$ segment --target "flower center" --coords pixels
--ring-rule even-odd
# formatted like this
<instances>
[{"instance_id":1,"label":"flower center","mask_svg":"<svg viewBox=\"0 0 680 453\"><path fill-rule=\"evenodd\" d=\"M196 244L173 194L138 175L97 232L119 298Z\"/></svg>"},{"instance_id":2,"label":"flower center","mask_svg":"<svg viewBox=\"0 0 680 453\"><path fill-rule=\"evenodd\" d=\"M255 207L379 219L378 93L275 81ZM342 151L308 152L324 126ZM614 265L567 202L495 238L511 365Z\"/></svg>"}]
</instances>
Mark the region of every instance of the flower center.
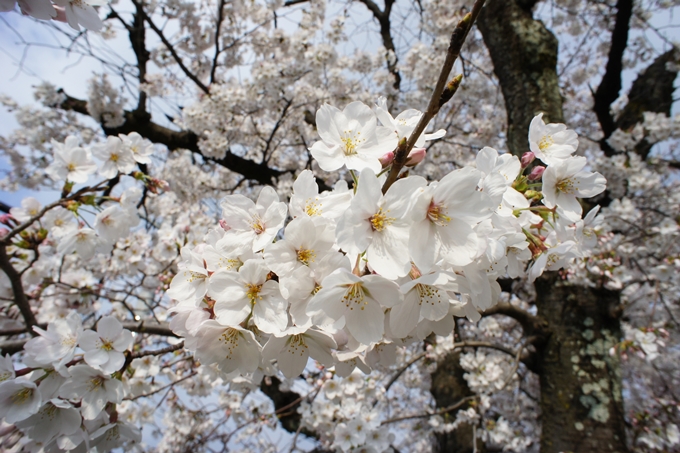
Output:
<instances>
[{"instance_id":1,"label":"flower center","mask_svg":"<svg viewBox=\"0 0 680 453\"><path fill-rule=\"evenodd\" d=\"M351 130L347 130L343 132L344 136L340 138L344 145L344 152L345 156L356 155L357 153L357 147L366 140L360 137L361 132L357 132L353 134Z\"/></svg>"},{"instance_id":2,"label":"flower center","mask_svg":"<svg viewBox=\"0 0 680 453\"><path fill-rule=\"evenodd\" d=\"M243 263L238 259L220 258L219 257L218 264L220 268L224 268L228 270L237 270L241 267Z\"/></svg>"},{"instance_id":3,"label":"flower center","mask_svg":"<svg viewBox=\"0 0 680 453\"><path fill-rule=\"evenodd\" d=\"M262 220L259 216L255 216L253 220L250 224L251 227L258 235L263 233L266 229L264 224Z\"/></svg>"},{"instance_id":4,"label":"flower center","mask_svg":"<svg viewBox=\"0 0 680 453\"><path fill-rule=\"evenodd\" d=\"M89 391L94 391L102 387L103 387L104 382L104 378L98 376L96 377L95 377L90 380Z\"/></svg>"},{"instance_id":5,"label":"flower center","mask_svg":"<svg viewBox=\"0 0 680 453\"><path fill-rule=\"evenodd\" d=\"M185 278L188 274L190 276L187 280L188 283L191 283L196 280L203 280L208 276L205 274L193 271L185 271L184 274Z\"/></svg>"},{"instance_id":6,"label":"flower center","mask_svg":"<svg viewBox=\"0 0 680 453\"><path fill-rule=\"evenodd\" d=\"M314 250L298 250L297 253L297 259L303 264L307 266L309 266L310 262L314 262L316 257Z\"/></svg>"},{"instance_id":7,"label":"flower center","mask_svg":"<svg viewBox=\"0 0 680 453\"><path fill-rule=\"evenodd\" d=\"M113 342L100 338L102 344L101 345L101 349L105 350L106 351L111 351L114 349L113 344Z\"/></svg>"},{"instance_id":8,"label":"flower center","mask_svg":"<svg viewBox=\"0 0 680 453\"><path fill-rule=\"evenodd\" d=\"M250 300L253 305L257 303L257 300L262 300L262 296L260 296L260 292L262 287L262 285L250 284L245 284L246 291L246 295Z\"/></svg>"},{"instance_id":9,"label":"flower center","mask_svg":"<svg viewBox=\"0 0 680 453\"><path fill-rule=\"evenodd\" d=\"M119 158L118 154L112 153L110 156L110 160L113 162L117 162L119 159Z\"/></svg>"},{"instance_id":10,"label":"flower center","mask_svg":"<svg viewBox=\"0 0 680 453\"><path fill-rule=\"evenodd\" d=\"M541 138L541 139L538 144L539 150L544 151L555 143L551 135L546 135Z\"/></svg>"},{"instance_id":11,"label":"flower center","mask_svg":"<svg viewBox=\"0 0 680 453\"><path fill-rule=\"evenodd\" d=\"M388 216L383 212L381 207L378 212L369 218L371 224L371 228L375 231L382 231L396 219Z\"/></svg>"},{"instance_id":12,"label":"flower center","mask_svg":"<svg viewBox=\"0 0 680 453\"><path fill-rule=\"evenodd\" d=\"M419 305L422 305L423 303L428 304L433 306L442 303L441 295L438 289L430 285L418 284L415 287L418 293L419 297Z\"/></svg>"},{"instance_id":13,"label":"flower center","mask_svg":"<svg viewBox=\"0 0 680 453\"><path fill-rule=\"evenodd\" d=\"M234 349L238 346L238 330L231 328L227 328L219 338L218 341L224 343L227 348L226 358L230 360Z\"/></svg>"},{"instance_id":14,"label":"flower center","mask_svg":"<svg viewBox=\"0 0 680 453\"><path fill-rule=\"evenodd\" d=\"M448 212L445 206L438 204L436 204L433 199L431 202L427 212L427 216L430 221L435 224L440 226L444 226L448 224L452 219L447 215Z\"/></svg>"},{"instance_id":15,"label":"flower center","mask_svg":"<svg viewBox=\"0 0 680 453\"><path fill-rule=\"evenodd\" d=\"M547 266L550 266L558 262L560 258L559 255L552 253L548 255L547 262Z\"/></svg>"},{"instance_id":16,"label":"flower center","mask_svg":"<svg viewBox=\"0 0 680 453\"><path fill-rule=\"evenodd\" d=\"M366 305L367 305L367 301L365 301L364 292L363 288L359 282L354 284L350 284L349 288L343 297L342 301L348 309L353 310L357 305L363 311Z\"/></svg>"},{"instance_id":17,"label":"flower center","mask_svg":"<svg viewBox=\"0 0 680 453\"><path fill-rule=\"evenodd\" d=\"M556 190L563 193L568 194L576 193L575 192L574 181L570 179L566 179L559 181L556 185Z\"/></svg>"},{"instance_id":18,"label":"flower center","mask_svg":"<svg viewBox=\"0 0 680 453\"><path fill-rule=\"evenodd\" d=\"M317 203L318 199L318 198L313 199L315 200L308 199L305 206L305 211L310 217L314 216L318 216L321 215L322 211L321 207L322 205L321 203Z\"/></svg>"},{"instance_id":19,"label":"flower center","mask_svg":"<svg viewBox=\"0 0 680 453\"><path fill-rule=\"evenodd\" d=\"M297 334L299 335L293 335L290 339L288 345L288 354L298 354L303 357L305 353L309 347L305 343L303 335Z\"/></svg>"},{"instance_id":20,"label":"flower center","mask_svg":"<svg viewBox=\"0 0 680 453\"><path fill-rule=\"evenodd\" d=\"M13 404L21 404L23 403L31 397L33 393L33 390L29 388L25 388L13 395L12 395L10 399Z\"/></svg>"}]
</instances>

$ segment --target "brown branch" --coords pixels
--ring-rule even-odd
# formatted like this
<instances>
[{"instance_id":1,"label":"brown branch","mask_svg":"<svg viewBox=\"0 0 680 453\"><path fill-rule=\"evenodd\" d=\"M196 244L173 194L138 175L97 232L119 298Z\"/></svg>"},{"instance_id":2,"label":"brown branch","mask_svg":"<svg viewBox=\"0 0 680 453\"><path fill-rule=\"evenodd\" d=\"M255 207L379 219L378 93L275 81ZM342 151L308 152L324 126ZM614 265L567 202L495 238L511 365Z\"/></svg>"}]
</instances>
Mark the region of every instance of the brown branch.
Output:
<instances>
[{"instance_id":1,"label":"brown branch","mask_svg":"<svg viewBox=\"0 0 680 453\"><path fill-rule=\"evenodd\" d=\"M144 25L145 15L143 3L134 1L133 0L136 10L133 16L133 21L132 25L129 29L129 36L130 42L137 59L138 77L139 84L146 82L147 64L150 58L150 53L147 49L145 43L145 37L146 29ZM145 91L139 90L138 104L136 110L146 113L146 102L147 96Z\"/></svg>"},{"instance_id":2,"label":"brown branch","mask_svg":"<svg viewBox=\"0 0 680 453\"><path fill-rule=\"evenodd\" d=\"M126 322L122 324L124 328L133 332L170 337L180 338L165 324L147 323L143 322ZM0 343L0 349L3 354L13 354L22 350L28 339L9 341ZM25 333L33 333L32 329L14 329L10 330L0 331L0 336L6 336L17 335ZM47 329L47 324L41 324L33 323L37 326L43 329Z\"/></svg>"},{"instance_id":3,"label":"brown branch","mask_svg":"<svg viewBox=\"0 0 680 453\"><path fill-rule=\"evenodd\" d=\"M218 58L220 54L220 48L219 44L220 32L221 26L224 19L224 12L225 0L220 0L218 7L218 14L215 29L215 53L213 58L211 70L210 75L210 84L212 85L215 80Z\"/></svg>"},{"instance_id":4,"label":"brown branch","mask_svg":"<svg viewBox=\"0 0 680 453\"><path fill-rule=\"evenodd\" d=\"M163 348L157 350L145 351L141 351L130 354L131 359L135 359L147 356L153 356L162 355L170 352L174 352L184 347L184 341L180 341L179 343Z\"/></svg>"},{"instance_id":5,"label":"brown branch","mask_svg":"<svg viewBox=\"0 0 680 453\"><path fill-rule=\"evenodd\" d=\"M394 77L393 87L397 92L400 90L401 78L398 68L398 60L395 45L391 33L390 13L395 0L385 0L385 9L381 11L377 4L371 0L358 0L362 3L370 10L374 17L378 21L380 28L380 34L385 48L388 53L386 56L388 70ZM393 59L389 59L389 50L393 55Z\"/></svg>"},{"instance_id":6,"label":"brown branch","mask_svg":"<svg viewBox=\"0 0 680 453\"><path fill-rule=\"evenodd\" d=\"M115 128L102 127L106 135L128 134L132 132L136 132L153 142L165 145L170 151L185 149L203 155L198 145L200 137L189 131L175 131L152 122L149 113L124 111L124 116L126 121L122 126ZM274 180L287 172L274 169L236 155L227 149L225 157L219 159L202 156L207 160L211 161L245 177L246 179L255 181L263 185L271 185ZM66 99L55 107L67 110L71 110L89 116L86 101L74 98L60 90Z\"/></svg>"},{"instance_id":7,"label":"brown branch","mask_svg":"<svg viewBox=\"0 0 680 453\"><path fill-rule=\"evenodd\" d=\"M45 206L35 215L30 218L25 222L15 227L0 239L0 245L4 246L10 244L13 237L30 227L35 222L41 218L48 211L60 205L66 201L75 200L87 193L99 190L107 181L103 181L95 186L82 188L73 194Z\"/></svg>"},{"instance_id":8,"label":"brown branch","mask_svg":"<svg viewBox=\"0 0 680 453\"><path fill-rule=\"evenodd\" d=\"M515 319L523 328L525 335L530 336L538 335L539 336L548 334L548 325L546 321L539 316L535 316L515 306L508 303L498 303L498 304L485 311L482 315L487 316L498 314L504 315Z\"/></svg>"},{"instance_id":9,"label":"brown branch","mask_svg":"<svg viewBox=\"0 0 680 453\"><path fill-rule=\"evenodd\" d=\"M424 351L416 356L402 367L388 382L385 386L384 394L388 394L387 393L391 387L401 376L409 367L427 355ZM377 404L377 402L373 405Z\"/></svg>"},{"instance_id":10,"label":"brown branch","mask_svg":"<svg viewBox=\"0 0 680 453\"><path fill-rule=\"evenodd\" d=\"M431 413L420 414L407 416L403 416L390 419L381 422L381 426L401 421L410 420L410 419L427 418L438 415L441 415L458 409L467 403L477 399L479 397L476 395L472 396L469 396L462 399L458 402L452 405Z\"/></svg>"},{"instance_id":11,"label":"brown branch","mask_svg":"<svg viewBox=\"0 0 680 453\"><path fill-rule=\"evenodd\" d=\"M480 13L485 0L476 0L472 9L458 24L452 33L450 43L444 63L427 108L408 140L399 144L389 173L381 192L386 193L390 186L397 180L399 173L405 164L409 153L422 133L441 108L443 96L447 95L444 88L451 88L447 91L452 91L453 87L447 87L448 78L455 62L459 55L466 38L474 22Z\"/></svg>"},{"instance_id":12,"label":"brown branch","mask_svg":"<svg viewBox=\"0 0 680 453\"><path fill-rule=\"evenodd\" d=\"M127 397L123 399L126 400L133 401L140 398L147 397L151 396L173 386L194 376L199 373L193 372L179 379L157 389L148 393L139 395L134 397Z\"/></svg>"},{"instance_id":13,"label":"brown branch","mask_svg":"<svg viewBox=\"0 0 680 453\"><path fill-rule=\"evenodd\" d=\"M165 36L162 30L158 28L158 27L146 13L143 9L137 11L142 13L145 21L149 24L150 28L157 34L177 63L180 68L188 78L192 80L206 95L209 95L209 88L194 74L185 66L181 58L177 53L173 46Z\"/></svg>"},{"instance_id":14,"label":"brown branch","mask_svg":"<svg viewBox=\"0 0 680 453\"><path fill-rule=\"evenodd\" d=\"M601 141L601 146L610 148L606 141L616 129L615 121L610 112L611 105L619 96L622 85L621 75L623 70L623 56L627 45L628 35L633 6L633 0L618 0L616 7L617 11L615 25L611 35L611 44L605 73L600 84L594 94L594 110L596 114L604 135Z\"/></svg>"},{"instance_id":15,"label":"brown branch","mask_svg":"<svg viewBox=\"0 0 680 453\"><path fill-rule=\"evenodd\" d=\"M23 318L28 329L37 324L36 319L31 309L29 301L24 291L20 273L14 268L9 259L5 245L0 245L0 267L10 280L14 296L14 302L20 311ZM31 328L31 333L35 335L32 330Z\"/></svg>"},{"instance_id":16,"label":"brown branch","mask_svg":"<svg viewBox=\"0 0 680 453\"><path fill-rule=\"evenodd\" d=\"M658 57L637 77L632 86L628 95L628 102L620 114L616 122L616 128L626 131L644 120L644 112L664 113L666 116L670 116L673 100L674 84L678 71L668 63L677 63L677 50L672 49ZM645 160L654 143L650 143L645 137L636 147L636 152Z\"/></svg>"}]
</instances>

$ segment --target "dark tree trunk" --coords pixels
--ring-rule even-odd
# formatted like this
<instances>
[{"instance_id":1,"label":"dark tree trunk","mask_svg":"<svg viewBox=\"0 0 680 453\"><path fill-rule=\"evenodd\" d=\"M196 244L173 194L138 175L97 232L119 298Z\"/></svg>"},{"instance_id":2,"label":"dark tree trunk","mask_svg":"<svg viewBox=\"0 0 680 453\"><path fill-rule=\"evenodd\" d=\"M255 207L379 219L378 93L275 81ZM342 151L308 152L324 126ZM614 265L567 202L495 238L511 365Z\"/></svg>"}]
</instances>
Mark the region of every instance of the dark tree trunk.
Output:
<instances>
[{"instance_id":1,"label":"dark tree trunk","mask_svg":"<svg viewBox=\"0 0 680 453\"><path fill-rule=\"evenodd\" d=\"M432 381L430 390L439 408L449 407L464 398L473 395L463 376L464 371L460 365L460 351L454 351L445 356L438 364L436 370L431 376ZM456 430L446 433L440 433L435 436L434 452L441 453L473 453L474 449L474 434L473 427L469 424L462 424ZM484 449L481 441L477 443L477 452L482 453ZM456 412L444 416L452 418L448 422L455 420ZM463 406L462 410L467 409Z\"/></svg>"},{"instance_id":2,"label":"dark tree trunk","mask_svg":"<svg viewBox=\"0 0 680 453\"><path fill-rule=\"evenodd\" d=\"M540 21L534 20L531 13L531 8L535 2L510 0L488 0L478 19L477 23L492 59L495 73L499 80L506 105L508 126L507 133L507 146L512 153L519 156L529 150L527 135L530 122L537 113L544 112L546 122L563 122L562 100L556 70L558 46L557 38Z\"/></svg>"},{"instance_id":3,"label":"dark tree trunk","mask_svg":"<svg viewBox=\"0 0 680 453\"><path fill-rule=\"evenodd\" d=\"M625 429L621 390L621 376L618 356L609 354L610 349L620 341L620 324L618 315L619 293L609 290L576 286L560 286L556 274L536 281L538 314L548 321L551 332L547 341L540 346L537 356L537 366L540 378L542 422L541 453L560 452L581 452L585 453L626 452Z\"/></svg>"},{"instance_id":4,"label":"dark tree trunk","mask_svg":"<svg viewBox=\"0 0 680 453\"><path fill-rule=\"evenodd\" d=\"M614 313L619 305L619 293L578 286L556 286L557 278L553 273L538 280L536 284L538 312L548 323L549 338L539 348L536 355L541 391L541 453L564 452L626 452L625 423L623 416L619 364L616 358L609 356L609 348L620 340L620 321ZM533 19L531 10L535 1L489 0L478 22L503 92L508 116L508 149L517 156L528 150L527 134L530 122L537 113L544 112L545 122L563 122L562 102L556 69L558 48L556 39L541 21Z\"/></svg>"}]
</instances>

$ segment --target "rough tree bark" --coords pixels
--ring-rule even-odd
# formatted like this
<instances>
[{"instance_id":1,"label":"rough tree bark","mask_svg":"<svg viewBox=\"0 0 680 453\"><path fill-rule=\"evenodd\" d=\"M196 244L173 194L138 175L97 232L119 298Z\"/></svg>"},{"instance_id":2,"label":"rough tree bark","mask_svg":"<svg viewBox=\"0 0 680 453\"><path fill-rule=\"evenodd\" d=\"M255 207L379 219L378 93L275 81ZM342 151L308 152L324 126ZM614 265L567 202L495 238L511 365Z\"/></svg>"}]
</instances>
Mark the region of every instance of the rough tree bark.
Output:
<instances>
[{"instance_id":1,"label":"rough tree bark","mask_svg":"<svg viewBox=\"0 0 680 453\"><path fill-rule=\"evenodd\" d=\"M609 307L619 307L619 293L576 286L556 286L556 275L547 275L536 283L538 314L548 322L549 339L539 349L536 355L536 369L539 373L541 392L541 453L564 452L626 452L625 425L622 411L619 363L608 355L608 346L619 341L620 329L617 310L608 311ZM508 116L508 149L517 156L528 150L527 133L531 119L539 112L544 112L546 121L563 122L562 98L559 88L556 68L558 47L556 38L540 21L533 18L532 9L537 1L490 0L478 22L503 92Z\"/></svg>"},{"instance_id":2,"label":"rough tree bark","mask_svg":"<svg viewBox=\"0 0 680 453\"><path fill-rule=\"evenodd\" d=\"M559 284L558 275L552 274L536 281L537 303L539 311L549 323L551 333L546 342L538 348L542 420L541 452L627 452L621 388L621 377L618 355L609 355L609 350L620 341L621 335L619 317L619 292L602 289Z\"/></svg>"},{"instance_id":3,"label":"rough tree bark","mask_svg":"<svg viewBox=\"0 0 680 453\"><path fill-rule=\"evenodd\" d=\"M465 398L474 394L469 388L463 376L464 371L460 365L461 351L457 350L448 354L438 362L436 371L431 376L431 386L430 390L439 408L448 407ZM480 453L485 451L482 441L478 440L476 450L474 443L474 433L473 426L469 424L462 424L456 430L446 433L437 433L433 450L439 453L472 453L476 451ZM456 413L452 412L449 416L455 419ZM460 409L465 410L468 406Z\"/></svg>"},{"instance_id":4,"label":"rough tree bark","mask_svg":"<svg viewBox=\"0 0 680 453\"><path fill-rule=\"evenodd\" d=\"M506 106L508 123L507 136L508 149L518 156L528 150L527 132L532 118L540 112L544 112L544 120L552 122L563 122L562 102L556 70L558 45L557 39L544 25L541 21L533 19L531 9L537 1L497 0L488 0L477 22L492 59L495 73L500 83Z\"/></svg>"}]
</instances>

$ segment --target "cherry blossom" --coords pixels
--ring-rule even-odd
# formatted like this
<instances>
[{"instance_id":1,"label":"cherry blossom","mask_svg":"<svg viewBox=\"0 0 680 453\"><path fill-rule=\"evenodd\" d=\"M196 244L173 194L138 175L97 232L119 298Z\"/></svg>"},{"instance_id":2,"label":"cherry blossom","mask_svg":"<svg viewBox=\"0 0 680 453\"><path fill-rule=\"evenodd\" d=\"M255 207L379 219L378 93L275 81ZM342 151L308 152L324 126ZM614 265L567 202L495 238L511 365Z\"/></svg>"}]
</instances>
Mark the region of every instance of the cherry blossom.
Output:
<instances>
[{"instance_id":1,"label":"cherry blossom","mask_svg":"<svg viewBox=\"0 0 680 453\"><path fill-rule=\"evenodd\" d=\"M85 351L84 358L86 362L93 367L98 368L107 373L112 373L121 369L125 361L125 357L123 352L131 347L133 343L133 338L131 333L128 329L123 329L122 324L116 319L110 316L106 316L99 320L97 324L97 331L87 330L80 335L79 345Z\"/></svg>"},{"instance_id":2,"label":"cherry blossom","mask_svg":"<svg viewBox=\"0 0 680 453\"><path fill-rule=\"evenodd\" d=\"M94 173L97 169L96 164L92 161L90 151L79 146L78 138L74 136L69 136L63 144L53 141L54 151L54 161L45 171L54 181L65 180L77 183L82 183L86 182L90 175Z\"/></svg>"},{"instance_id":3,"label":"cherry blossom","mask_svg":"<svg viewBox=\"0 0 680 453\"><path fill-rule=\"evenodd\" d=\"M377 126L376 116L369 107L360 102L356 101L349 104L341 111L335 107L325 104L317 111L316 120L319 134L322 140L313 144L310 151L322 169L326 171L335 171L345 166L349 169L361 171L365 168L371 168L376 174L382 168L379 159L387 152L394 150L398 142L397 138L390 129L383 126Z\"/></svg>"}]
</instances>

